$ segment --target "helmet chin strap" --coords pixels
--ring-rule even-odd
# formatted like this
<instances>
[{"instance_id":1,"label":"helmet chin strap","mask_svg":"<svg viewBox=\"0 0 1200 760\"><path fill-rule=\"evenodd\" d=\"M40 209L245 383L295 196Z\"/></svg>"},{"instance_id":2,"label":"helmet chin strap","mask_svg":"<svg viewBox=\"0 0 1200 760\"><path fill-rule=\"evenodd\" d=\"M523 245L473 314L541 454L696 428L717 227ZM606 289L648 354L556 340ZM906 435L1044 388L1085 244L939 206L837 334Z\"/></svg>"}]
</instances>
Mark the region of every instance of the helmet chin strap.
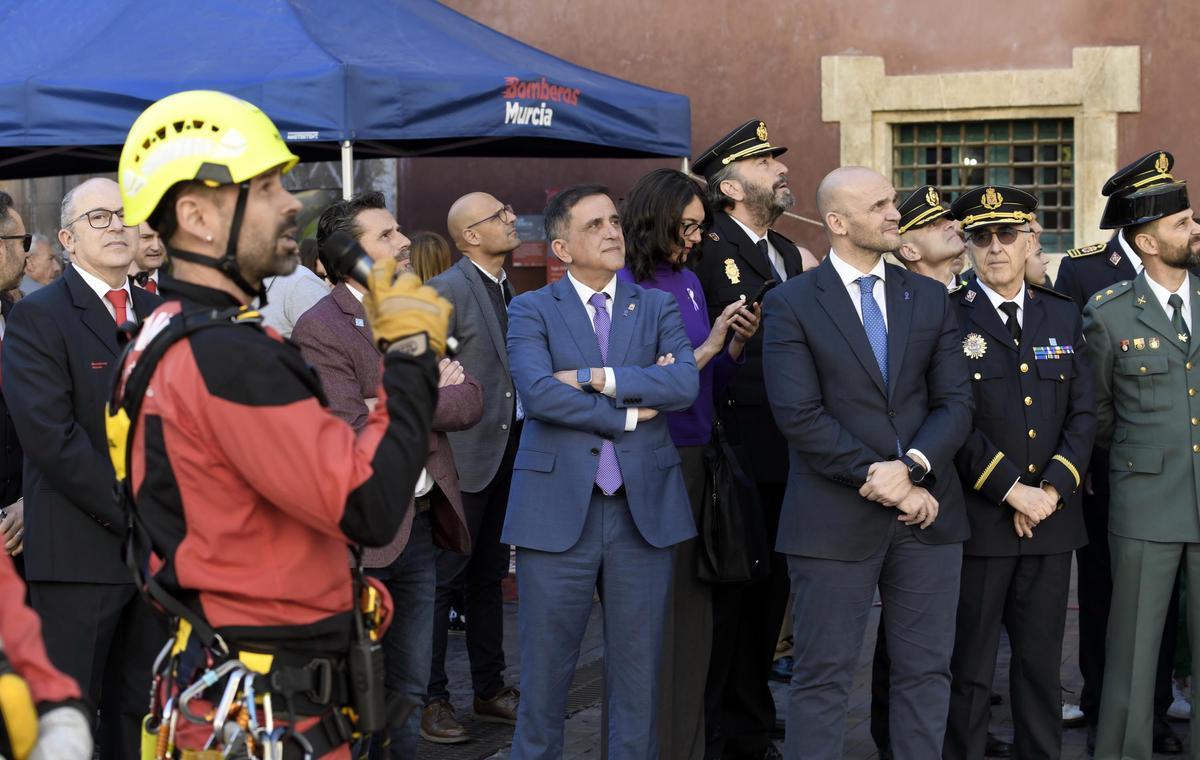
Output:
<instances>
[{"instance_id":1,"label":"helmet chin strap","mask_svg":"<svg viewBox=\"0 0 1200 760\"><path fill-rule=\"evenodd\" d=\"M240 184L226 250L222 258L218 259L193 252L168 247L169 256L191 263L216 269L226 276L250 299L258 297L261 305L267 304L266 291L261 287L255 288L248 283L241 273L236 259L237 249L237 241L239 237L250 187L249 181Z\"/></svg>"}]
</instances>

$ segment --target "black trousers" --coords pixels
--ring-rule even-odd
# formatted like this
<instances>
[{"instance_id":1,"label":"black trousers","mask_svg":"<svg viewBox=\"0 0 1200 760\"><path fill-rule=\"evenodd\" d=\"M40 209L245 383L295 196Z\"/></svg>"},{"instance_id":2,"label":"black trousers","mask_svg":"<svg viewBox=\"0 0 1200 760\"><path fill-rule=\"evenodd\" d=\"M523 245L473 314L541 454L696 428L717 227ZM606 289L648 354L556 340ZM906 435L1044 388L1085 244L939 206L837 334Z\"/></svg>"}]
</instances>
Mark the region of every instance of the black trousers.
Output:
<instances>
[{"instance_id":1,"label":"black trousers","mask_svg":"<svg viewBox=\"0 0 1200 760\"><path fill-rule=\"evenodd\" d=\"M770 577L752 584L713 587L713 640L705 693L706 758L731 757L746 754L762 754L771 743L776 720L775 704L769 688L769 676L790 590L787 562L783 555L773 553ZM775 544L784 489L783 483L758 483L770 546Z\"/></svg>"},{"instance_id":2,"label":"black trousers","mask_svg":"<svg viewBox=\"0 0 1200 760\"><path fill-rule=\"evenodd\" d=\"M1027 760L1055 760L1060 756L1062 733L1060 664L1070 580L1071 553L1006 557L963 556L954 651L951 662L952 684L943 760L965 760L983 757L988 725L991 689L1002 624L1008 633L1013 652L1010 667L1010 702L1014 724L1014 756Z\"/></svg>"},{"instance_id":3,"label":"black trousers","mask_svg":"<svg viewBox=\"0 0 1200 760\"><path fill-rule=\"evenodd\" d=\"M1108 470L1107 451L1097 450L1093 456L1089 474L1095 494L1083 494L1083 512L1090 542L1076 551L1079 616L1079 669L1084 681L1079 702L1088 722L1093 725L1098 721L1105 663L1106 633L1113 589L1108 534L1109 498L1107 476ZM1163 721L1172 701L1171 677L1177 636L1179 608L1179 585L1177 579L1165 622L1159 654L1154 695L1154 716L1157 721Z\"/></svg>"},{"instance_id":4,"label":"black trousers","mask_svg":"<svg viewBox=\"0 0 1200 760\"><path fill-rule=\"evenodd\" d=\"M147 711L153 662L168 637L164 623L140 596L133 584L101 584L54 582L31 582L29 586L32 608L41 616L43 636L49 658L58 669L76 679L83 694L93 706L98 706L100 715L97 743L100 760L126 760L140 756L140 723Z\"/></svg>"},{"instance_id":5,"label":"black trousers","mask_svg":"<svg viewBox=\"0 0 1200 760\"><path fill-rule=\"evenodd\" d=\"M505 517L514 461L520 434L520 422L511 431L504 456L492 481L481 492L462 492L464 511L472 541L472 554L466 555L439 549L437 553L437 590L434 612L433 645L427 701L449 700L449 684L445 669L449 612L456 591L462 591L467 622L466 640L475 697L486 700L494 697L504 686L505 657L503 647L503 603L501 583L509 572L509 546L501 543L500 538Z\"/></svg>"}]
</instances>

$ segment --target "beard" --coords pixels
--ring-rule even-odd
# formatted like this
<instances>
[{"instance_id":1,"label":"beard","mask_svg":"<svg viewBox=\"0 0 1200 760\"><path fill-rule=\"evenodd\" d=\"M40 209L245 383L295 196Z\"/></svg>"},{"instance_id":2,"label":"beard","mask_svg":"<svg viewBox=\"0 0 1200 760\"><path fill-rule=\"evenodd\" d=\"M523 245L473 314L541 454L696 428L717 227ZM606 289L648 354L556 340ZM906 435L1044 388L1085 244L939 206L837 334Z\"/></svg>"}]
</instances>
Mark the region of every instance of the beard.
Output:
<instances>
[{"instance_id":1,"label":"beard","mask_svg":"<svg viewBox=\"0 0 1200 760\"><path fill-rule=\"evenodd\" d=\"M744 191L745 197L744 202L748 209L759 221L764 222L766 227L772 225L783 213L794 205L795 199L790 189L786 185L786 180L781 178L770 186L744 184Z\"/></svg>"},{"instance_id":2,"label":"beard","mask_svg":"<svg viewBox=\"0 0 1200 760\"><path fill-rule=\"evenodd\" d=\"M1182 245L1169 249L1160 257L1163 262L1172 268L1181 269L1188 269L1200 266L1200 240L1190 238L1187 242Z\"/></svg>"}]
</instances>

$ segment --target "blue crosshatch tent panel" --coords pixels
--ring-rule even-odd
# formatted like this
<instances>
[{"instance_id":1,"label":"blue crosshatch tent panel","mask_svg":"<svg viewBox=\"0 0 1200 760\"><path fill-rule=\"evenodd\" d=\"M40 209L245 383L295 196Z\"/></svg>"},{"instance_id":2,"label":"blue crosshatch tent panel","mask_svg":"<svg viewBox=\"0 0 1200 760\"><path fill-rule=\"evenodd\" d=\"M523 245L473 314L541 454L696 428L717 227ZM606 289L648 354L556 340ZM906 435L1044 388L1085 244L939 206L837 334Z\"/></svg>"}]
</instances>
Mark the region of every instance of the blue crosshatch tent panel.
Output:
<instances>
[{"instance_id":1,"label":"blue crosshatch tent panel","mask_svg":"<svg viewBox=\"0 0 1200 760\"><path fill-rule=\"evenodd\" d=\"M181 89L220 89L256 103L276 122L294 150L309 160L337 158L340 141L352 140L357 157L429 155L626 157L690 155L690 105L687 97L638 85L572 64L519 42L431 0L10 0L0 4L0 26L6 33L5 65L0 68L0 178L114 170L118 149L135 117L154 100Z\"/></svg>"}]
</instances>

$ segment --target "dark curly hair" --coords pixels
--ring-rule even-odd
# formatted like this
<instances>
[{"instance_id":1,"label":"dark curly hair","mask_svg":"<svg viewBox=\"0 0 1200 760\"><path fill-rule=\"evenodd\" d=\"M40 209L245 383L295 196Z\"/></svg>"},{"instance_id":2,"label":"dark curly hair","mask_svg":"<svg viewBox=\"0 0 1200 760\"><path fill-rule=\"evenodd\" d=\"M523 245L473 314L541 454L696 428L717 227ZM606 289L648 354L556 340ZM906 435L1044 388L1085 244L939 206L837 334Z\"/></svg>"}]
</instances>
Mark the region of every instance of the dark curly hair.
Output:
<instances>
[{"instance_id":1,"label":"dark curly hair","mask_svg":"<svg viewBox=\"0 0 1200 760\"><path fill-rule=\"evenodd\" d=\"M712 219L711 208L701 185L695 180L680 171L665 168L652 171L639 179L628 195L621 214L621 222L626 242L626 265L638 282L648 279L660 263L669 262L673 251L685 245L680 230L684 209L695 199L699 199L703 205L706 223ZM672 269L679 271L685 265L681 262L671 262Z\"/></svg>"}]
</instances>

